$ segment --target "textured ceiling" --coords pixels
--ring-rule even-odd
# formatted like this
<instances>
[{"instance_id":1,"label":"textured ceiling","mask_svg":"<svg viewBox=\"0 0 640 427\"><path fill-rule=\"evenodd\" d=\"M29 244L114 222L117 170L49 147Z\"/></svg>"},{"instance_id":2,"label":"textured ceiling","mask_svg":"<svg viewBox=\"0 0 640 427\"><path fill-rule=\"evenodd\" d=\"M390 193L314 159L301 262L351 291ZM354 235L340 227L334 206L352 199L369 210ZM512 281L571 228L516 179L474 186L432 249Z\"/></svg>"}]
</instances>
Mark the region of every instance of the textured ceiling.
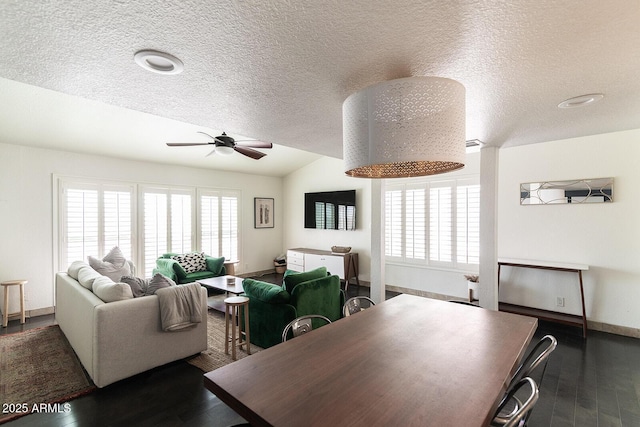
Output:
<instances>
[{"instance_id":1,"label":"textured ceiling","mask_svg":"<svg viewBox=\"0 0 640 427\"><path fill-rule=\"evenodd\" d=\"M69 95L67 114L73 114L73 103L81 110L90 99L100 121L99 108L122 107L121 115L134 115L138 112L173 120L166 125L175 131L163 133L179 141L193 140L196 129L212 129L335 157L342 158L342 102L352 93L372 84L400 77L432 75L456 79L466 87L467 139L479 139L494 146L512 146L640 127L640 2L634 0L444 1L249 1L245 0L158 2L154 0L128 1L3 1L0 7L0 77ZM188 161L202 158L201 147L165 149L164 139L135 128L138 120L130 120L118 129L120 139L127 132L139 136L130 152L155 150L168 161ZM168 52L183 60L185 71L177 76L162 76L146 71L134 63L133 54L143 48ZM563 110L556 106L566 98L594 92L605 93L604 100L583 108ZM78 141L85 150L109 151L96 140L109 140L112 126L102 126L100 138ZM10 87L12 93L25 86L3 81L0 89ZM0 142L14 142L0 129ZM0 92L6 104L14 99ZM36 145L32 140L15 142ZM116 113L105 114L105 122Z\"/></svg>"}]
</instances>

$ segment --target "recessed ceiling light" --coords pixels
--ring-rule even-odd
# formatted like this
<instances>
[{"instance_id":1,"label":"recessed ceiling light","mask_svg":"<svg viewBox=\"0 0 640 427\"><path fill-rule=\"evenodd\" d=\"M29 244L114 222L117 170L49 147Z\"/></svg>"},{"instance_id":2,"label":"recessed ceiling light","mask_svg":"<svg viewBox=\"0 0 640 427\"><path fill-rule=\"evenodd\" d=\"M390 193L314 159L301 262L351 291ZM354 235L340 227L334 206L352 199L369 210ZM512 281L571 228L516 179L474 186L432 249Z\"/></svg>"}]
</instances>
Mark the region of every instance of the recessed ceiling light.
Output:
<instances>
[{"instance_id":1,"label":"recessed ceiling light","mask_svg":"<svg viewBox=\"0 0 640 427\"><path fill-rule=\"evenodd\" d=\"M589 105L597 101L598 101L604 97L604 95L599 93L589 94L574 97L566 100L562 102L557 106L560 108L575 108L584 106Z\"/></svg>"},{"instance_id":2,"label":"recessed ceiling light","mask_svg":"<svg viewBox=\"0 0 640 427\"><path fill-rule=\"evenodd\" d=\"M172 75L181 73L184 67L182 61L172 55L166 53L153 50L143 50L136 53L134 56L136 63L146 70L161 74Z\"/></svg>"}]
</instances>

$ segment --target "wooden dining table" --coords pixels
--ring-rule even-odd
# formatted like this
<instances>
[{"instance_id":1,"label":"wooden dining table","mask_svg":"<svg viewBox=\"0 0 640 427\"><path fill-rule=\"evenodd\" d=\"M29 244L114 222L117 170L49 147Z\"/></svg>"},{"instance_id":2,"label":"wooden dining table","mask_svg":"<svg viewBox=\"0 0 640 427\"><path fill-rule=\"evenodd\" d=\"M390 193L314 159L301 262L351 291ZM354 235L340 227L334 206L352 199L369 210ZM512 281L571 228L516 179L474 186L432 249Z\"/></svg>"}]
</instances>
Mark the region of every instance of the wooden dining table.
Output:
<instances>
[{"instance_id":1,"label":"wooden dining table","mask_svg":"<svg viewBox=\"0 0 640 427\"><path fill-rule=\"evenodd\" d=\"M487 426L491 420L510 379L537 329L537 319L529 317L403 294L360 312L205 374L204 386L254 426L387 426L392 425L415 426Z\"/></svg>"}]
</instances>

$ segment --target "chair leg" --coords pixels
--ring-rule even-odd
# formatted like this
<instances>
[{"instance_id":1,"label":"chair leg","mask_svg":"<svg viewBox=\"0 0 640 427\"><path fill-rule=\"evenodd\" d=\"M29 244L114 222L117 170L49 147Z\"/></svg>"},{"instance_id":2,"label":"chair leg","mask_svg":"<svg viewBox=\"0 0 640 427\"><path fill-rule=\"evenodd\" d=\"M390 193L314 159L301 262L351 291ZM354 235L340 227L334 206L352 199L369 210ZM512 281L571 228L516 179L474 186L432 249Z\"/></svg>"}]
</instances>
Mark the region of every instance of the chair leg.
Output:
<instances>
[{"instance_id":1,"label":"chair leg","mask_svg":"<svg viewBox=\"0 0 640 427\"><path fill-rule=\"evenodd\" d=\"M24 324L26 320L25 317L25 303L24 288L24 284L20 283L20 304L21 320L21 324Z\"/></svg>"},{"instance_id":2,"label":"chair leg","mask_svg":"<svg viewBox=\"0 0 640 427\"><path fill-rule=\"evenodd\" d=\"M3 317L3 327L7 327L8 323L8 312L9 302L8 287L4 285L4 296Z\"/></svg>"}]
</instances>

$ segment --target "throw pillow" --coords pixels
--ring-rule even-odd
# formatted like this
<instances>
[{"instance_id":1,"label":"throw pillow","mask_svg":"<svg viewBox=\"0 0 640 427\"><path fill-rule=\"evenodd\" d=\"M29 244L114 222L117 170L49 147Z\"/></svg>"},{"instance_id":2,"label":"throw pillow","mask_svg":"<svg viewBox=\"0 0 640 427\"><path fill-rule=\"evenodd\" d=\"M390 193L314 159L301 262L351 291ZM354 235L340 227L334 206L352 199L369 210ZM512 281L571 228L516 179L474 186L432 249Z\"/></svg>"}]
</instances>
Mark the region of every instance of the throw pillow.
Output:
<instances>
[{"instance_id":1,"label":"throw pillow","mask_svg":"<svg viewBox=\"0 0 640 427\"><path fill-rule=\"evenodd\" d=\"M245 279L243 282L243 288L246 295L264 302L273 304L282 303L288 303L290 300L290 296L288 292L281 287L273 284L252 279Z\"/></svg>"},{"instance_id":2,"label":"throw pillow","mask_svg":"<svg viewBox=\"0 0 640 427\"><path fill-rule=\"evenodd\" d=\"M181 255L172 256L172 259L176 260L183 268L187 274L199 271L204 271L207 269L204 252L194 252Z\"/></svg>"},{"instance_id":3,"label":"throw pillow","mask_svg":"<svg viewBox=\"0 0 640 427\"><path fill-rule=\"evenodd\" d=\"M327 276L327 272L326 267L318 267L316 269L301 273L293 273L285 274L284 281L284 286L287 291L291 293L294 287L298 284L307 281L315 279L322 278Z\"/></svg>"},{"instance_id":4,"label":"throw pillow","mask_svg":"<svg viewBox=\"0 0 640 427\"><path fill-rule=\"evenodd\" d=\"M131 288L134 298L145 296L146 292L148 288L150 279L144 279L133 276L123 276L120 280L122 282L128 284Z\"/></svg>"},{"instance_id":5,"label":"throw pillow","mask_svg":"<svg viewBox=\"0 0 640 427\"><path fill-rule=\"evenodd\" d=\"M83 267L88 267L90 266L86 263L82 261L74 261L68 268L67 273L69 276L76 280L78 280L78 276L79 270Z\"/></svg>"},{"instance_id":6,"label":"throw pillow","mask_svg":"<svg viewBox=\"0 0 640 427\"><path fill-rule=\"evenodd\" d=\"M133 299L133 294L129 285L125 283L116 283L114 282L106 276L100 276L93 281L93 291L96 296L106 303L129 299Z\"/></svg>"},{"instance_id":7,"label":"throw pillow","mask_svg":"<svg viewBox=\"0 0 640 427\"><path fill-rule=\"evenodd\" d=\"M86 265L78 271L77 278L78 282L84 287L92 291L95 279L99 277L103 277L102 275L88 265Z\"/></svg>"},{"instance_id":8,"label":"throw pillow","mask_svg":"<svg viewBox=\"0 0 640 427\"><path fill-rule=\"evenodd\" d=\"M217 275L221 275L222 269L224 265L225 258L223 257L215 258L213 257L205 256L206 266L206 270L210 271Z\"/></svg>"},{"instance_id":9,"label":"throw pillow","mask_svg":"<svg viewBox=\"0 0 640 427\"><path fill-rule=\"evenodd\" d=\"M159 289L172 286L176 286L176 283L171 279L157 272L149 281L148 286L146 290L145 295L154 295L157 291Z\"/></svg>"},{"instance_id":10,"label":"throw pillow","mask_svg":"<svg viewBox=\"0 0 640 427\"><path fill-rule=\"evenodd\" d=\"M100 260L91 256L88 256L89 265L99 273L110 278L115 282L119 282L121 277L125 275L131 275L132 273L130 264L126 260L121 251L118 247L114 247L102 260Z\"/></svg>"},{"instance_id":11,"label":"throw pillow","mask_svg":"<svg viewBox=\"0 0 640 427\"><path fill-rule=\"evenodd\" d=\"M108 262L118 267L122 267L126 263L126 259L123 254L119 247L115 246L111 250L108 254L103 257L103 261Z\"/></svg>"}]
</instances>

